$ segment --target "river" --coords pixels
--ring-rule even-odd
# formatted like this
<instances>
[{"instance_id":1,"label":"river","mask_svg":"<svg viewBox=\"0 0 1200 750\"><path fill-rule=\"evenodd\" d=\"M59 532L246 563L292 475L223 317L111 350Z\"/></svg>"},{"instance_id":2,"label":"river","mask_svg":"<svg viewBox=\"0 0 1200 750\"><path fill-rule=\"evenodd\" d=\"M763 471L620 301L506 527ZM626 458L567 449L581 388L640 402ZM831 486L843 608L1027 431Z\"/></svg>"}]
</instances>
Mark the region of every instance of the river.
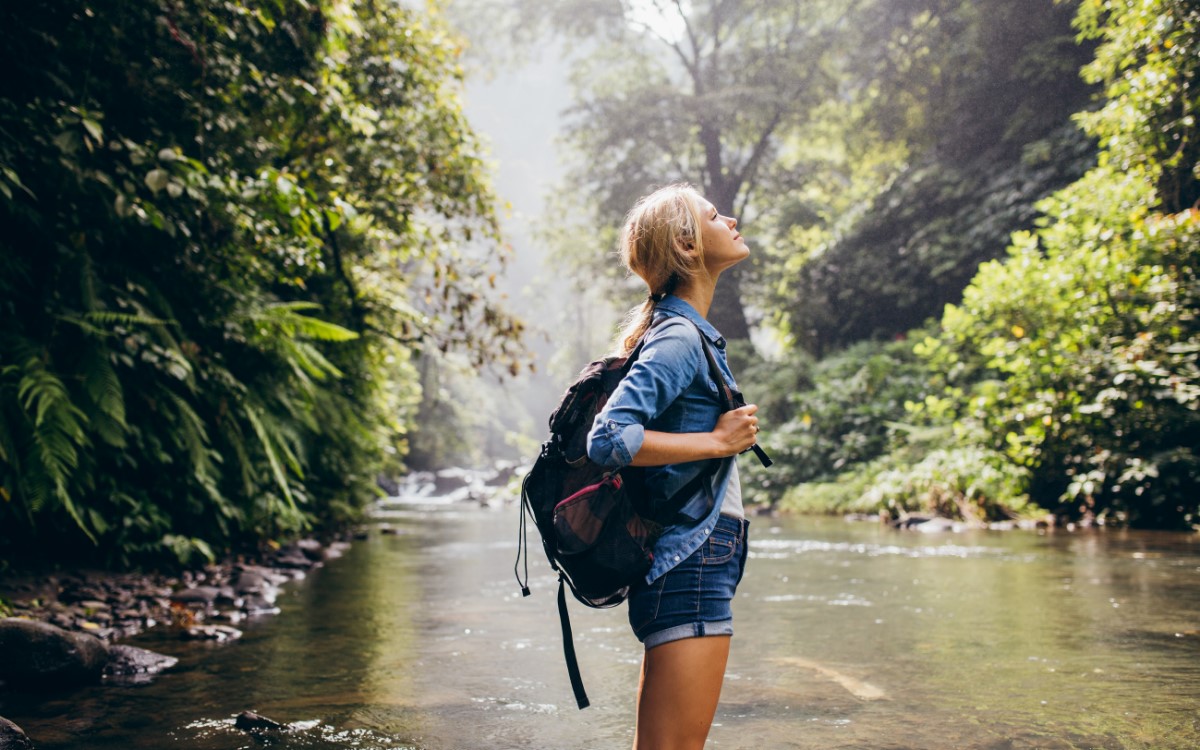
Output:
<instances>
[{"instance_id":1,"label":"river","mask_svg":"<svg viewBox=\"0 0 1200 750\"><path fill-rule=\"evenodd\" d=\"M852 748L934 750L1102 749L1191 750L1200 746L1200 545L1195 535L1113 530L920 534L833 519L753 519L749 566L735 605L736 634L721 704L708 748ZM555 602L556 584L538 547L530 552L533 596L522 599L513 578L517 508L484 509L430 500L392 503L381 513L399 534L372 536L280 596L281 614L242 624L246 636L233 643L205 646L175 641L166 629L148 632L131 643L178 656L181 664L144 686L96 686L57 696L4 696L0 712L22 726L41 750L109 748L411 748L415 750L566 750L629 747L640 647L625 624L624 610L594 611L573 605L572 615L583 675L593 706L576 710L563 664ZM257 738L232 728L232 716L247 709L292 725L286 732Z\"/></svg>"}]
</instances>

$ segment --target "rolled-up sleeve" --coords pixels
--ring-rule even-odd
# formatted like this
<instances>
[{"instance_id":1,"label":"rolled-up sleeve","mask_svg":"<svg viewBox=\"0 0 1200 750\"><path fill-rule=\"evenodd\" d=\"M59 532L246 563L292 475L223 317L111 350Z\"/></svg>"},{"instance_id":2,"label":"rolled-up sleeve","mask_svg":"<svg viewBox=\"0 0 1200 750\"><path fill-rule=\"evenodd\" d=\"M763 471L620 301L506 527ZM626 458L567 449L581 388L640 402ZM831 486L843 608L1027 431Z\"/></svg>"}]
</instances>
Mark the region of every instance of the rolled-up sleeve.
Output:
<instances>
[{"instance_id":1,"label":"rolled-up sleeve","mask_svg":"<svg viewBox=\"0 0 1200 750\"><path fill-rule=\"evenodd\" d=\"M698 331L688 321L673 319L656 326L648 337L639 358L612 394L604 409L598 413L588 436L587 449L589 459L603 466L622 467L629 464L641 449L646 426L666 409L683 391L697 374L703 356Z\"/></svg>"}]
</instances>

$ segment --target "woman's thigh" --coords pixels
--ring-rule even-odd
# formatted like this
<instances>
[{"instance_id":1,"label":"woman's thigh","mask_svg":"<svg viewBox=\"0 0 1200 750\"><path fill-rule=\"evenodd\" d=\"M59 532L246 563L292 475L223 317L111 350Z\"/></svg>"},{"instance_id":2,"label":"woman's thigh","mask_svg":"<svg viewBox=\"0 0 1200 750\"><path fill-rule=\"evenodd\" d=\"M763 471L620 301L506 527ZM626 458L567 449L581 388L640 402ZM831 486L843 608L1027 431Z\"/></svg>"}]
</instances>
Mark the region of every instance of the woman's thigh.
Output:
<instances>
[{"instance_id":1,"label":"woman's thigh","mask_svg":"<svg viewBox=\"0 0 1200 750\"><path fill-rule=\"evenodd\" d=\"M639 750L701 750L708 735L719 699L730 648L730 636L708 636L673 641L648 649L645 654L638 698L634 749Z\"/></svg>"}]
</instances>

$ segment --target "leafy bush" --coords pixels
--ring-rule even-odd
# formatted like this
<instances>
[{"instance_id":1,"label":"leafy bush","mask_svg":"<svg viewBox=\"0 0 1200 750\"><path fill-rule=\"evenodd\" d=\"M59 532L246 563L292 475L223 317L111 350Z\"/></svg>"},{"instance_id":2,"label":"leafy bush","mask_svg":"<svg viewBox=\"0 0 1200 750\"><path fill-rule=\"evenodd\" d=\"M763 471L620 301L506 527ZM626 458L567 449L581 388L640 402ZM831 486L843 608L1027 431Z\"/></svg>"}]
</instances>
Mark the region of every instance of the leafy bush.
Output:
<instances>
[{"instance_id":1,"label":"leafy bush","mask_svg":"<svg viewBox=\"0 0 1200 750\"><path fill-rule=\"evenodd\" d=\"M1038 509L1030 504L1024 490L1028 482L1027 471L1010 463L1003 454L977 446L969 446L934 449L914 465L882 470L870 476L870 487L855 501L859 509L886 510L892 513L924 511L946 517L978 522L1000 520Z\"/></svg>"},{"instance_id":2,"label":"leafy bush","mask_svg":"<svg viewBox=\"0 0 1200 750\"><path fill-rule=\"evenodd\" d=\"M759 401L763 426L763 444L777 463L767 471L756 466L747 471L746 486L749 502L768 502L778 499L787 488L803 483L829 479L884 453L891 447L894 424L906 417L905 402L924 399L929 379L924 365L912 352L912 344L906 341L863 342L816 363L803 354L794 355L789 362L757 364L742 379L776 396ZM777 423L782 415L788 420Z\"/></svg>"},{"instance_id":3,"label":"leafy bush","mask_svg":"<svg viewBox=\"0 0 1200 750\"><path fill-rule=\"evenodd\" d=\"M0 344L0 543L7 556L78 556L114 563L210 558L237 546L345 520L361 511L381 466L400 463L418 390L411 361L417 346L459 350L476 365L495 358L516 366L518 323L489 301L489 274L500 247L481 160L456 98L458 46L433 16L398 3L212 0L6 4L0 14L6 81L0 108Z\"/></svg>"}]
</instances>

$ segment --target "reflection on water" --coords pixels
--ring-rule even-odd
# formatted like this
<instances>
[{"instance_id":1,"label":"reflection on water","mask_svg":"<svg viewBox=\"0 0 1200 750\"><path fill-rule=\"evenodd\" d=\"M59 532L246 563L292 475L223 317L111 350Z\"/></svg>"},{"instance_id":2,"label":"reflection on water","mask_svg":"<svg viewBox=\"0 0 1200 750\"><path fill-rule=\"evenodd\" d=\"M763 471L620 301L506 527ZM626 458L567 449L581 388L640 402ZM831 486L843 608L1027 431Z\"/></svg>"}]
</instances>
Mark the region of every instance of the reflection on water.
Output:
<instances>
[{"instance_id":1,"label":"reflection on water","mask_svg":"<svg viewBox=\"0 0 1200 750\"><path fill-rule=\"evenodd\" d=\"M912 749L1121 748L1180 750L1200 745L1200 546L1193 536L1125 532L908 534L833 520L755 519L751 528L751 561L735 606L736 629L728 677L710 748L859 748ZM91 688L48 699L0 696L0 712L23 726L40 748L361 748L570 750L630 745L633 694L641 652L622 611L571 610L592 709L576 711L562 659L553 577L535 547L531 599L522 599L512 578L517 516L513 506L499 511L398 503L386 513L396 535L376 535L281 596L282 614L251 623L241 641L212 648L176 642L163 633L145 635L137 644L179 656L181 665L148 686ZM283 733L255 738L232 727L232 716L249 709L290 725Z\"/></svg>"}]
</instances>

